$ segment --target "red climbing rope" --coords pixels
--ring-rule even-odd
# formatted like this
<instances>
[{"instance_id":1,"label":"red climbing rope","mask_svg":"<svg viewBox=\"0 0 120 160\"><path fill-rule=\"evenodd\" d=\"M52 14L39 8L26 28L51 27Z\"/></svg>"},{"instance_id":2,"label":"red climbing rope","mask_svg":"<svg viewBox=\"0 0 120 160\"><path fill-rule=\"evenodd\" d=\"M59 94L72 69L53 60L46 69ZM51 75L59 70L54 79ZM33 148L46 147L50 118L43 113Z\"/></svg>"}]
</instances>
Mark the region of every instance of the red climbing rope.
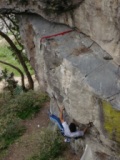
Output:
<instances>
[{"instance_id":1,"label":"red climbing rope","mask_svg":"<svg viewBox=\"0 0 120 160\"><path fill-rule=\"evenodd\" d=\"M58 36L62 35L63 37L63 35L71 32L75 30L68 30L68 31L57 33L59 34L55 34L47 36L43 36L40 40L41 43L43 39L46 39Z\"/></svg>"}]
</instances>

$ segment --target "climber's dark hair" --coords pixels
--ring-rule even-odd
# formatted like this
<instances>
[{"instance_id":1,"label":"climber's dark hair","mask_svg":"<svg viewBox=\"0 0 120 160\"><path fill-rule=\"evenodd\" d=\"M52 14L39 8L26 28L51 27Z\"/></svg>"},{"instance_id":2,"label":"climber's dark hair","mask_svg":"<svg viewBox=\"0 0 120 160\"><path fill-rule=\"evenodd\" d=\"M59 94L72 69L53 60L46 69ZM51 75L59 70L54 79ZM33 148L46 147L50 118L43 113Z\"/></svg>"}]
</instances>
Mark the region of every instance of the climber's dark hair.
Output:
<instances>
[{"instance_id":1,"label":"climber's dark hair","mask_svg":"<svg viewBox=\"0 0 120 160\"><path fill-rule=\"evenodd\" d=\"M70 123L69 128L71 132L75 132L76 130L76 125L74 123Z\"/></svg>"}]
</instances>

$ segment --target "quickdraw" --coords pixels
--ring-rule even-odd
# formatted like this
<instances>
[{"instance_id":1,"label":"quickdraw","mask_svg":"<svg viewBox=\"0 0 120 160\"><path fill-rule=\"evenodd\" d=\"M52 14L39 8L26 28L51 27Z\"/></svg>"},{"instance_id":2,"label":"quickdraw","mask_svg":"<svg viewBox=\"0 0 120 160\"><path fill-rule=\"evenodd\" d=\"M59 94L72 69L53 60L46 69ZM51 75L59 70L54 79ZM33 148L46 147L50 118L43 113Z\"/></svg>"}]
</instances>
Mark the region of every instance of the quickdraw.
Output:
<instances>
[{"instance_id":1,"label":"quickdraw","mask_svg":"<svg viewBox=\"0 0 120 160\"><path fill-rule=\"evenodd\" d=\"M75 30L67 30L69 31L62 32L55 34L47 36L43 36L40 40L41 43L44 39L48 39L54 37L59 36L63 35L62 36Z\"/></svg>"}]
</instances>

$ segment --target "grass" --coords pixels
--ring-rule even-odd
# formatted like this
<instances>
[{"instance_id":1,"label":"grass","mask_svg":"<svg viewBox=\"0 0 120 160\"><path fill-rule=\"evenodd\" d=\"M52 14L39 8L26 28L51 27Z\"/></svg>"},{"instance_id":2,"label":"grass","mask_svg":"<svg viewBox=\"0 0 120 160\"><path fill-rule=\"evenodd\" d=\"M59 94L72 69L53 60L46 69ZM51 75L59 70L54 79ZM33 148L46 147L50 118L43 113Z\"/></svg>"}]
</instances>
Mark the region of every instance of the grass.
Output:
<instances>
[{"instance_id":1,"label":"grass","mask_svg":"<svg viewBox=\"0 0 120 160\"><path fill-rule=\"evenodd\" d=\"M18 67L23 73L25 73L22 67L15 58L16 57L12 56L13 53L10 48L6 45L2 46L0 44L0 60L4 61ZM1 67L4 71L5 67L9 72L14 72L15 76L20 76L20 74L14 69L9 66L5 65L1 63L0 64L0 69ZM30 64L27 63L27 65L29 69L31 74L34 74L34 72L31 68Z\"/></svg>"},{"instance_id":2,"label":"grass","mask_svg":"<svg viewBox=\"0 0 120 160\"><path fill-rule=\"evenodd\" d=\"M29 158L27 159L30 160L56 160L60 159L62 160L62 155L66 148L66 145L61 138L61 134L60 136L57 132L54 132L48 129L44 129L41 133L40 131L39 140L39 144L37 150L38 150L37 153L36 153Z\"/></svg>"},{"instance_id":3,"label":"grass","mask_svg":"<svg viewBox=\"0 0 120 160\"><path fill-rule=\"evenodd\" d=\"M14 103L17 103L17 106L20 106L18 107L17 108L17 115L20 119L24 119L31 118L37 113L41 110L40 109L44 103L45 102L49 100L48 96L47 95L42 93L38 93L31 90L32 91L30 91L26 93L22 94L15 99Z\"/></svg>"},{"instance_id":4,"label":"grass","mask_svg":"<svg viewBox=\"0 0 120 160\"><path fill-rule=\"evenodd\" d=\"M120 111L115 110L111 105L110 103L106 101L102 101L103 110L104 116L104 127L108 134L110 138L111 139L120 143L120 124L119 126L120 122Z\"/></svg>"},{"instance_id":5,"label":"grass","mask_svg":"<svg viewBox=\"0 0 120 160\"><path fill-rule=\"evenodd\" d=\"M30 134L24 134L17 142L17 143L16 147L15 152L18 156L20 159L29 160L38 160L42 159L49 160L66 160L66 157L64 157L64 151L66 151L68 149L67 144L63 142L63 137L56 132L51 130L47 128L41 127L43 128L39 128L32 130L33 131L28 133ZM21 154L22 152L22 156Z\"/></svg>"},{"instance_id":6,"label":"grass","mask_svg":"<svg viewBox=\"0 0 120 160\"><path fill-rule=\"evenodd\" d=\"M24 133L26 129L23 125L24 123L23 119L26 119L33 118L38 111L40 111L41 108L45 102L49 100L48 96L46 94L38 92L30 91L26 93L21 93L21 94L14 97L10 97L12 96L7 93L3 94L0 94L0 146L0 159L5 159L5 158L8 153L8 146L12 144L17 140L17 142L15 145L15 152L18 156L22 154L24 155L24 159L27 160L65 160L64 153L65 152L67 148L67 144L63 142L63 138L60 133L54 131L49 128L37 128L30 133L23 134ZM35 110L36 106L40 108L37 111ZM28 108L28 111L30 107L30 112L27 111ZM21 137L20 136L24 134L25 135Z\"/></svg>"},{"instance_id":7,"label":"grass","mask_svg":"<svg viewBox=\"0 0 120 160\"><path fill-rule=\"evenodd\" d=\"M22 120L24 119L33 118L35 114L39 112L41 107L42 107L45 102L48 101L48 97L46 94L38 92L30 91L26 93L25 93L12 97L8 94L1 93L0 96L0 154L1 152L0 157L4 152L7 148L8 148L10 144L14 143L14 141L20 137L24 133L26 129L25 126L22 125Z\"/></svg>"},{"instance_id":8,"label":"grass","mask_svg":"<svg viewBox=\"0 0 120 160\"><path fill-rule=\"evenodd\" d=\"M2 150L0 153L0 160L3 160L6 156L8 154L8 150Z\"/></svg>"}]
</instances>

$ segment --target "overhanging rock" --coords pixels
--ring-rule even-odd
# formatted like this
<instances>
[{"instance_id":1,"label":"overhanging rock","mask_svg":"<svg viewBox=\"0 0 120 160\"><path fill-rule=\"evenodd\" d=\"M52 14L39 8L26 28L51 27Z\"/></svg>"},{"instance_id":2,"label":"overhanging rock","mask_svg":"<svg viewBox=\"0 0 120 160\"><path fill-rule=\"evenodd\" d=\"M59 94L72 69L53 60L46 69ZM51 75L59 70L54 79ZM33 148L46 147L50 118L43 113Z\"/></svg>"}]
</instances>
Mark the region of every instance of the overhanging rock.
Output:
<instances>
[{"instance_id":1,"label":"overhanging rock","mask_svg":"<svg viewBox=\"0 0 120 160\"><path fill-rule=\"evenodd\" d=\"M45 53L44 58L48 61L46 65L51 71L49 71L50 74L52 70L60 68L62 73L62 64L66 65L66 63L67 63L75 68L74 69L78 71L80 74L81 79L78 79L83 83L87 84L92 90L94 94L108 100L112 97L114 96L114 102L115 100L115 95L119 95L118 94L120 90L119 79L118 67L119 67L112 59L110 55L103 50L93 41L88 37L81 33L74 31L69 33L62 36L53 37L50 39L44 39L43 45L47 44L46 52ZM40 23L39 31L36 30L37 33L40 33L40 39L43 35L46 36L54 34L55 34L69 30L70 29L66 26L62 25L57 25L50 23L46 22L42 20L41 25ZM113 103L117 104L112 106L120 110L120 108L118 104L117 106L118 101L117 101ZM56 62L56 67L55 65Z\"/></svg>"},{"instance_id":2,"label":"overhanging rock","mask_svg":"<svg viewBox=\"0 0 120 160\"><path fill-rule=\"evenodd\" d=\"M34 68L40 84L49 94L52 99L51 106L52 111L57 105L63 104L64 105L69 116L74 119L80 123L85 124L92 121L96 129L93 135L93 147L100 143L99 147L97 149L102 152L106 152L108 155L113 154L111 151L110 146L112 146L114 151L115 146L113 146L111 141L103 134L101 126L100 111L98 100L98 98L109 100L111 101L114 96L114 104L118 104L117 98L115 98L118 94L120 89L119 84L118 67L112 59L112 58L108 53L101 49L99 45L98 45L87 36L74 30L72 32L62 35L51 37L54 35L68 31L70 28L64 25L56 24L51 23L45 20L38 16L33 15L29 16L25 15L21 19L21 34L25 45L28 52L28 57ZM52 38L43 39L40 44L40 38L48 36ZM119 105L113 105L114 108L120 109ZM55 100L59 103L54 103Z\"/></svg>"}]
</instances>

